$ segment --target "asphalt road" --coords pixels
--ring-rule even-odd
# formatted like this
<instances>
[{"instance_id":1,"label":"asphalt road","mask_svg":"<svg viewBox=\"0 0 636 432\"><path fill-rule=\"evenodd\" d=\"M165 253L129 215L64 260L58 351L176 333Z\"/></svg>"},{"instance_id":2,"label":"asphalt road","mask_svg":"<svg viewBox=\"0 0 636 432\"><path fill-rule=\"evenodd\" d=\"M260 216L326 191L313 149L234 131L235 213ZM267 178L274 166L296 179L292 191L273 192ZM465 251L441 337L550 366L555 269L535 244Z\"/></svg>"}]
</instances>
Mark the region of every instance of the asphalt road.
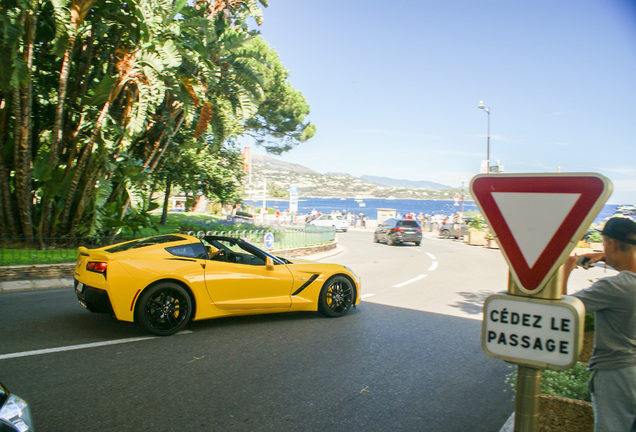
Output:
<instances>
[{"instance_id":1,"label":"asphalt road","mask_svg":"<svg viewBox=\"0 0 636 432\"><path fill-rule=\"evenodd\" d=\"M346 264L362 277L364 301L343 318L327 319L313 312L220 319L191 323L186 332L166 338L153 338L132 324L118 322L106 315L89 313L78 304L71 289L5 294L0 297L0 318L3 330L0 339L0 379L12 390L30 402L38 432L70 430L101 431L498 431L514 409L504 378L509 371L507 364L484 355L480 345L481 305L486 296L506 289L507 267L499 251L467 246L456 241L425 238L421 246L373 244L371 232L352 231L339 235L342 253L322 260Z\"/></svg>"}]
</instances>

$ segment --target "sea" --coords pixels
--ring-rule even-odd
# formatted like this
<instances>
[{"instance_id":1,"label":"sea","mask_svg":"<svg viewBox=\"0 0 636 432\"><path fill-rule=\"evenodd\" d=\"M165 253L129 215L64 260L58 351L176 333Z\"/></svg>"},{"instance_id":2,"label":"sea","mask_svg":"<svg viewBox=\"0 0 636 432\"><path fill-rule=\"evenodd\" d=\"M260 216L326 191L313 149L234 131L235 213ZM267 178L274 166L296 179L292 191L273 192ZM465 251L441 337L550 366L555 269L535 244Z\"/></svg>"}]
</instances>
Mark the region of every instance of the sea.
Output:
<instances>
[{"instance_id":1,"label":"sea","mask_svg":"<svg viewBox=\"0 0 636 432\"><path fill-rule=\"evenodd\" d=\"M352 212L358 216L361 212L371 220L377 220L377 209L394 209L402 215L410 213L428 215L440 214L449 216L462 211L462 205L464 212L471 211L479 212L478 207L474 201L460 201L456 204L453 200L428 200L406 199L356 198L298 198L298 215L308 214L314 210L327 215L333 211L339 211L344 214ZM604 206L595 219L594 223L601 222L615 214L617 205L612 204ZM289 207L289 199L269 200L265 203L266 207L286 211ZM244 201L244 205L260 208L263 201Z\"/></svg>"}]
</instances>

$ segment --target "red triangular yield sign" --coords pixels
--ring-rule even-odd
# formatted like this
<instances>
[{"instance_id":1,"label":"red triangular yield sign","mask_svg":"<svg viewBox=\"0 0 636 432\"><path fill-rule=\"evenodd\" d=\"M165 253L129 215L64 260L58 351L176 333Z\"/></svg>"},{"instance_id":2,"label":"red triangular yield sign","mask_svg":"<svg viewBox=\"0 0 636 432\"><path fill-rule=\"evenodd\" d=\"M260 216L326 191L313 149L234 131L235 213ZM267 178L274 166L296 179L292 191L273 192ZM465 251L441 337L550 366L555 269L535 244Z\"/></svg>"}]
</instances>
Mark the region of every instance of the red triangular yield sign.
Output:
<instances>
[{"instance_id":1,"label":"red triangular yield sign","mask_svg":"<svg viewBox=\"0 0 636 432\"><path fill-rule=\"evenodd\" d=\"M475 176L471 182L471 193L497 239L517 284L527 294L537 294L574 248L611 194L612 185L609 179L597 174L487 174Z\"/></svg>"}]
</instances>

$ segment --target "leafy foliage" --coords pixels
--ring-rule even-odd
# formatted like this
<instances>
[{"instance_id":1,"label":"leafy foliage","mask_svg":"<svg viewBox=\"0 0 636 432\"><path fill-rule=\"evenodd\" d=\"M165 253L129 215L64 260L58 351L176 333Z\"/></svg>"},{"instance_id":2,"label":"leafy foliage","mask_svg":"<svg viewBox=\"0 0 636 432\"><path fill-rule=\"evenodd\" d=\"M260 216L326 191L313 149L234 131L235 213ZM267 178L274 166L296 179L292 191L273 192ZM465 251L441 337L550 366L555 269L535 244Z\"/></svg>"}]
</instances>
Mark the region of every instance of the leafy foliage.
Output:
<instances>
[{"instance_id":1,"label":"leafy foliage","mask_svg":"<svg viewBox=\"0 0 636 432\"><path fill-rule=\"evenodd\" d=\"M577 363L569 369L563 370L545 370L542 372L540 390L544 394L585 401L591 401L591 395L588 388L588 383L591 373L583 363ZM511 371L506 375L506 381L511 387L513 391L516 391L517 373L517 367L510 366Z\"/></svg>"},{"instance_id":2,"label":"leafy foliage","mask_svg":"<svg viewBox=\"0 0 636 432\"><path fill-rule=\"evenodd\" d=\"M175 181L194 198L200 193L221 202L236 200L241 179L240 154L232 143L240 134L253 130L248 121L260 115L259 129L277 131L273 136L282 142L301 141L311 135L309 124L302 119L309 112L303 97L286 82L287 76L277 56L246 22L250 18L262 22L260 5L267 6L266 0L131 0L49 0L30 2L10 0L0 9L0 53L3 59L0 65L0 222L13 235L37 236L43 239L53 234L74 235L112 234L126 230L134 233L151 224L148 214L156 205L151 198L154 191ZM272 149L277 152L291 147L287 144ZM272 91L283 92L275 101Z\"/></svg>"},{"instance_id":3,"label":"leafy foliage","mask_svg":"<svg viewBox=\"0 0 636 432\"><path fill-rule=\"evenodd\" d=\"M469 211L465 213L464 217L468 219L467 225L471 228L480 231L486 228L486 223L484 218L482 214L478 212Z\"/></svg>"}]
</instances>

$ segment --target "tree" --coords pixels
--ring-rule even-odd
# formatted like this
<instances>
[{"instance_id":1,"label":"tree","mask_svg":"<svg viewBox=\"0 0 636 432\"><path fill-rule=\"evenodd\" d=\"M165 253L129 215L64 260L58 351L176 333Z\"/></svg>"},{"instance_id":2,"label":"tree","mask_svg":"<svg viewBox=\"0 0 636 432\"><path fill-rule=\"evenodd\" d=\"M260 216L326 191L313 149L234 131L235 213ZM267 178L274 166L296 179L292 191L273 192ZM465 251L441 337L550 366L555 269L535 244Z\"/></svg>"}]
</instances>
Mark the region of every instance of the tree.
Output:
<instances>
[{"instance_id":1,"label":"tree","mask_svg":"<svg viewBox=\"0 0 636 432\"><path fill-rule=\"evenodd\" d=\"M280 154L309 139L314 135L316 130L315 126L305 119L310 110L306 100L301 92L294 89L288 81L289 74L282 64L278 55L260 36L250 41L249 48L260 53L263 60L257 66L263 78L263 85L265 96L264 100L259 104L256 114L245 122L246 132L255 138L257 143L265 148L271 153Z\"/></svg>"},{"instance_id":2,"label":"tree","mask_svg":"<svg viewBox=\"0 0 636 432\"><path fill-rule=\"evenodd\" d=\"M273 152L281 152L313 135L313 125L303 120L309 111L303 96L286 83L287 74L275 53L245 24L249 18L262 21L259 4L267 6L267 1L248 0L130 0L6 0L0 10L0 55L4 56L0 68L0 222L14 235L47 237L53 234L86 235L147 223L147 211L152 208L150 194L160 183L169 187L172 169L168 161L178 165L176 171L184 186L227 202L236 198L240 177L240 155L230 142L248 130ZM192 176L184 176L181 167L191 167Z\"/></svg>"}]
</instances>

